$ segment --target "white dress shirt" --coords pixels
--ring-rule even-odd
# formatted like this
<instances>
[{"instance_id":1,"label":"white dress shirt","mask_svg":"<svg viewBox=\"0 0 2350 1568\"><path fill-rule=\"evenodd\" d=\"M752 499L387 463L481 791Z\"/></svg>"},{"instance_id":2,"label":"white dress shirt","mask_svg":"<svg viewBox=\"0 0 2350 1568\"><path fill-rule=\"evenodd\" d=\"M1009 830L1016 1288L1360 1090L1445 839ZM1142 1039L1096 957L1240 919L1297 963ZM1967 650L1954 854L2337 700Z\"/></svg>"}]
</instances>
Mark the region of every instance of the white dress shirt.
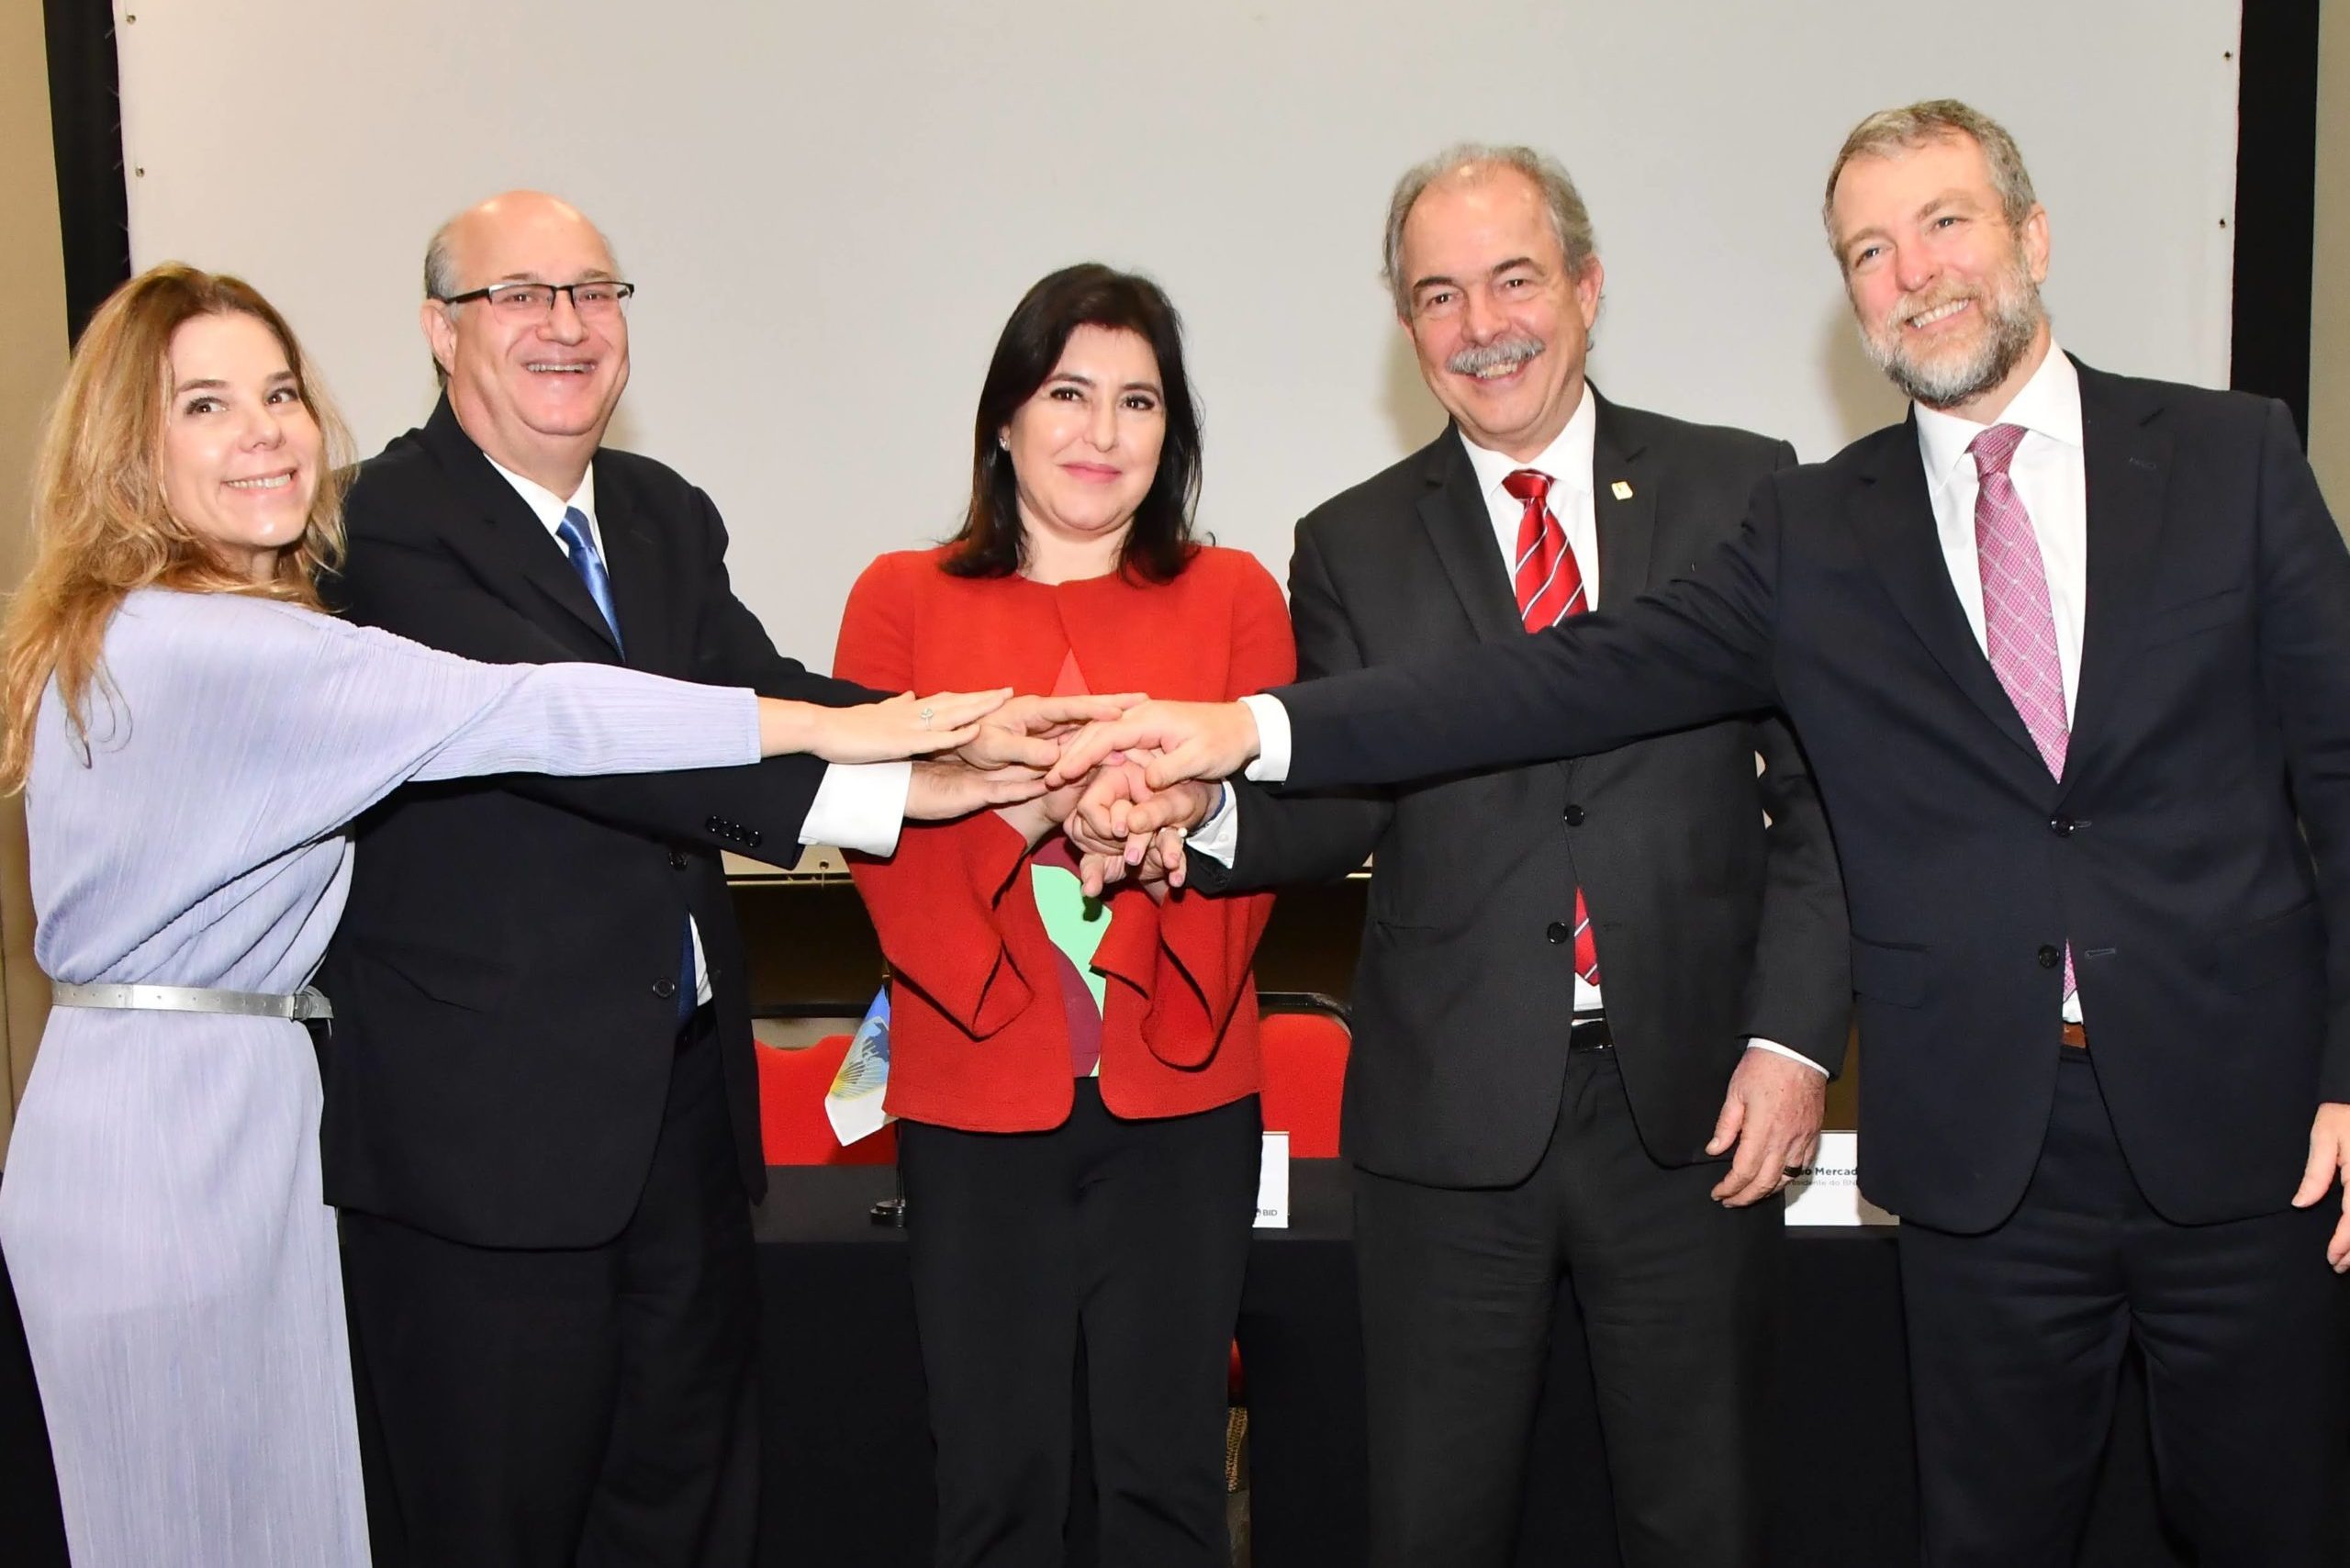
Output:
<instances>
[{"instance_id":1,"label":"white dress shirt","mask_svg":"<svg viewBox=\"0 0 2350 1568\"><path fill-rule=\"evenodd\" d=\"M893 854L901 826L911 781L910 762L828 766L800 829L800 845L829 844L879 856ZM567 557L570 551L557 532L567 509L576 508L588 518L590 537L610 573L595 503L595 477L591 465L575 494L566 500L531 479L487 458L532 510ZM712 994L700 933L689 915L698 1006L711 1002Z\"/></svg>"},{"instance_id":2,"label":"white dress shirt","mask_svg":"<svg viewBox=\"0 0 2350 1568\"><path fill-rule=\"evenodd\" d=\"M2087 591L2087 526L2083 420L2076 368L2052 342L2044 360L1994 422L2025 429L2009 468L2011 482L2030 518L2047 578L2068 728L2075 710L2082 648ZM1919 443L1939 540L1951 581L1978 645L1988 651L1974 517L1980 476L1967 447L1988 426L1920 406L1915 409ZM2063 1004L2065 1021L2083 1022L2077 991Z\"/></svg>"},{"instance_id":3,"label":"white dress shirt","mask_svg":"<svg viewBox=\"0 0 2350 1568\"><path fill-rule=\"evenodd\" d=\"M1513 579L1525 503L1509 493L1504 483L1516 471L1531 468L1550 477L1546 504L1561 525L1581 574L1589 610L1600 605L1601 572L1592 482L1595 469L1595 400L1586 382L1578 407L1558 436L1532 460L1523 462L1460 437L1484 500L1505 577ZM1246 769L1246 778L1275 783L1287 775L1291 747L1288 717L1276 698L1255 694L1241 699L1256 715L1260 741L1259 756ZM1229 866L1237 849L1238 814L1228 787L1209 817L1191 837L1187 852L1203 853ZM1604 1009L1604 987L1575 975L1573 1010L1580 1014ZM1749 1044L1824 1072L1826 1069L1777 1042L1755 1037Z\"/></svg>"}]
</instances>

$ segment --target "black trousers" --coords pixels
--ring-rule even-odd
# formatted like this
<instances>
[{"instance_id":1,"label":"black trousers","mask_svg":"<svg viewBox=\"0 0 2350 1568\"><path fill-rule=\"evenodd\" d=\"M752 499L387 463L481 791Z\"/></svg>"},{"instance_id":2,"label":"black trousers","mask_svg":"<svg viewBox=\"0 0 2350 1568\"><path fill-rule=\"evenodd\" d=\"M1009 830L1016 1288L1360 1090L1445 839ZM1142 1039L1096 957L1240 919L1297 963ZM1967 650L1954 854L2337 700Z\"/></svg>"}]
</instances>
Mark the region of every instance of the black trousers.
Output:
<instances>
[{"instance_id":1,"label":"black trousers","mask_svg":"<svg viewBox=\"0 0 2350 1568\"><path fill-rule=\"evenodd\" d=\"M1072 1382L1079 1333L1083 1332L1100 1523L1099 1562L1120 1568L1219 1568L1229 1562L1223 1482L1227 1362L1255 1212L1261 1122L1256 1097L1187 1116L1125 1121L1104 1110L1095 1080L1079 1080L1071 1116L1055 1130L1023 1134L974 1133L909 1122L899 1126L912 1274L936 1452L939 1568L1059 1568L1069 1502Z\"/></svg>"},{"instance_id":2,"label":"black trousers","mask_svg":"<svg viewBox=\"0 0 2350 1568\"><path fill-rule=\"evenodd\" d=\"M525 1250L469 1247L380 1217L347 1212L341 1221L342 1253L361 1400L370 1526L377 1568L740 1568L752 1561L756 1524L756 1290L748 1209L733 1159L711 1010L703 1007L679 1041L658 1142L635 1213L612 1242L588 1249Z\"/></svg>"},{"instance_id":3,"label":"black trousers","mask_svg":"<svg viewBox=\"0 0 2350 1568\"><path fill-rule=\"evenodd\" d=\"M1783 1204L1775 1199L1731 1211L1708 1196L1727 1162L1666 1169L1639 1141L1613 1050L1572 1054L1553 1138L1534 1173L1510 1189L1450 1191L1357 1171L1354 1232L1366 1355L1371 1562L1375 1568L1505 1568L1513 1562L1523 1486L1546 1482L1526 1474L1526 1452L1545 1377L1557 1291L1565 1279L1583 1316L1626 1568L1760 1568L1763 1539L1762 1439L1783 1235Z\"/></svg>"},{"instance_id":4,"label":"black trousers","mask_svg":"<svg viewBox=\"0 0 2350 1568\"><path fill-rule=\"evenodd\" d=\"M2065 1050L2041 1161L2018 1211L1991 1233L1962 1237L1905 1223L1898 1238L1916 1414L1925 1562L1937 1568L2070 1568L2111 1421L2116 1382L2127 1343L2142 1348L2165 1512L2194 1542L2201 1568L2340 1568L2347 1559L2336 1529L2350 1428L2343 1400L2344 1288L2322 1257L2338 1204L2204 1226L2175 1226L2151 1209L2130 1172L2098 1086L2093 1051Z\"/></svg>"}]
</instances>

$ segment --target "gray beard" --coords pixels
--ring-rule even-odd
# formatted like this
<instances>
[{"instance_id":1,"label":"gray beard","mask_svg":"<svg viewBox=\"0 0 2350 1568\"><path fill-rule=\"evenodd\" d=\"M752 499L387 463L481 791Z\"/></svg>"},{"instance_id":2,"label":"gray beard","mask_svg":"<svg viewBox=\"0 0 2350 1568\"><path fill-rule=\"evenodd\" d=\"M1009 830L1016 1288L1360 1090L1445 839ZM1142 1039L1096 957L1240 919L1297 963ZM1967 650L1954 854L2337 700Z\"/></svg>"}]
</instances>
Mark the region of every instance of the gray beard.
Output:
<instances>
[{"instance_id":1,"label":"gray beard","mask_svg":"<svg viewBox=\"0 0 2350 1568\"><path fill-rule=\"evenodd\" d=\"M1924 364L1910 358L1899 346L1897 325L1884 343L1863 324L1859 332L1867 355L1907 397L1930 409L1943 410L1965 404L2001 384L2029 350L2045 316L2037 291L2025 276L2022 289L2004 299L1979 297L1988 312L1991 330L1975 352L1960 360Z\"/></svg>"}]
</instances>

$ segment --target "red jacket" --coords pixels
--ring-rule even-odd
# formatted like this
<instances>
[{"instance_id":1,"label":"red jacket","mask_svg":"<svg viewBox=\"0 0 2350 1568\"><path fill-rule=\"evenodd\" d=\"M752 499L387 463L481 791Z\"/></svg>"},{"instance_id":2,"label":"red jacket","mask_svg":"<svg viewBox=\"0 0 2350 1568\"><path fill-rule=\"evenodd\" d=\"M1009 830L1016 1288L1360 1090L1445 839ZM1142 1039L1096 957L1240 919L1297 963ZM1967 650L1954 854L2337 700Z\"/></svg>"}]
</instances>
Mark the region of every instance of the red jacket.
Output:
<instances>
[{"instance_id":1,"label":"red jacket","mask_svg":"<svg viewBox=\"0 0 2350 1568\"><path fill-rule=\"evenodd\" d=\"M887 554L861 575L845 609L834 670L839 677L888 690L971 690L1008 685L1024 693L1049 692L1071 652L1091 691L1224 700L1294 678L1294 650L1285 604L1272 577L1248 553L1209 546L1170 584L1141 586L1116 576L1050 586L1021 577L957 578L939 569L940 550ZM1060 1125L1072 1106L1072 1062L1053 947L1032 895L1024 839L990 811L948 823L908 823L894 857L854 860L853 872L894 973L888 1109L907 1119L979 1131L1039 1130ZM1250 959L1270 908L1270 895L1214 898L1179 889L1162 905L1130 882L1112 890L1110 920L1091 966L1107 980L1099 1080L1105 1105L1121 1117L1142 1118L1187 1114L1237 1100L1259 1089L1258 1024Z\"/></svg>"}]
</instances>

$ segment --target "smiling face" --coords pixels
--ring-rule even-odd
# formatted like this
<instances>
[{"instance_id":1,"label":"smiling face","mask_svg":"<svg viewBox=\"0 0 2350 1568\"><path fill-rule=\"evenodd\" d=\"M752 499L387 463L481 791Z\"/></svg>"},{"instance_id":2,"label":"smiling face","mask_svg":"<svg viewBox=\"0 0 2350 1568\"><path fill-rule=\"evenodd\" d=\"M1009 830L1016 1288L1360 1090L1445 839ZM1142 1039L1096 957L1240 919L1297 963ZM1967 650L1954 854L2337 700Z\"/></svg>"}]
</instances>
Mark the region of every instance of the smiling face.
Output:
<instances>
[{"instance_id":1,"label":"smiling face","mask_svg":"<svg viewBox=\"0 0 2350 1568\"><path fill-rule=\"evenodd\" d=\"M546 311L509 311L485 299L453 305L428 299L421 317L432 352L446 374L452 407L466 433L493 459L565 496L576 489L628 380L629 351L626 317L617 309L581 315L569 295L559 294ZM493 198L455 219L445 233L455 293L510 282L568 284L616 277L615 264L602 236L575 207L538 193L521 192Z\"/></svg>"},{"instance_id":2,"label":"smiling face","mask_svg":"<svg viewBox=\"0 0 2350 1568\"><path fill-rule=\"evenodd\" d=\"M2049 242L2045 210L2034 204L2019 227L2009 225L1981 149L1970 136L1952 135L1915 147L1853 157L1838 177L1830 211L1836 248L1864 347L1904 393L1923 405L1984 421L1997 415L2045 357L2050 331L2037 287L2047 274Z\"/></svg>"},{"instance_id":3,"label":"smiling face","mask_svg":"<svg viewBox=\"0 0 2350 1568\"><path fill-rule=\"evenodd\" d=\"M301 540L320 482L322 437L278 337L263 321L245 313L197 316L178 326L170 342L168 396L157 463L164 503L172 517L209 548L226 566L257 584L271 579L281 554Z\"/></svg>"},{"instance_id":4,"label":"smiling face","mask_svg":"<svg viewBox=\"0 0 2350 1568\"><path fill-rule=\"evenodd\" d=\"M1537 184L1513 167L1474 169L1434 182L1414 203L1401 230L1400 275L1408 292L1409 312L1404 321L1429 389L1473 443L1523 461L1538 456L1562 431L1582 400L1589 332L1596 315L1604 274L1595 256L1573 274Z\"/></svg>"},{"instance_id":5,"label":"smiling face","mask_svg":"<svg viewBox=\"0 0 2350 1568\"><path fill-rule=\"evenodd\" d=\"M1014 412L1000 435L1011 456L1029 559L1080 552L1113 558L1157 474L1167 423L1158 360L1148 342L1136 332L1087 324L1073 329L1050 375Z\"/></svg>"}]
</instances>

